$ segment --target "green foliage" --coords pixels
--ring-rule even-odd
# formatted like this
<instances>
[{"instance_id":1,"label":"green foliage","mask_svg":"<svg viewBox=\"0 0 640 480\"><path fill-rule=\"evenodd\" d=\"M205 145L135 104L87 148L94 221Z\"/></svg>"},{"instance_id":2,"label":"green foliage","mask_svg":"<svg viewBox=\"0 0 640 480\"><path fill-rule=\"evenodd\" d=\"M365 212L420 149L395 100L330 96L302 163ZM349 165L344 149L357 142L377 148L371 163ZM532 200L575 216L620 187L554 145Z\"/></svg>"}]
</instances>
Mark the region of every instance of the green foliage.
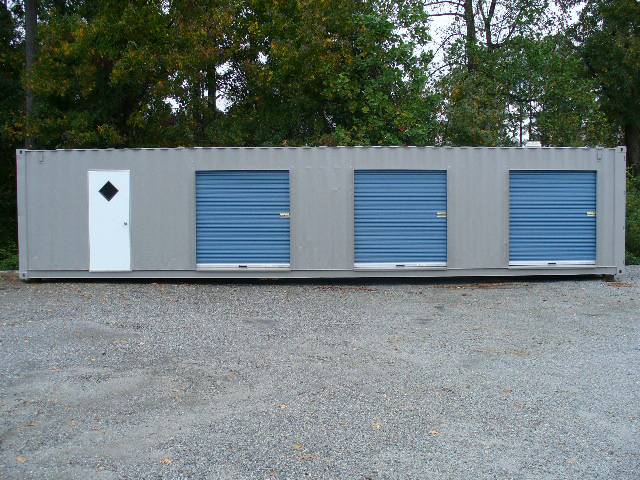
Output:
<instances>
[{"instance_id":1,"label":"green foliage","mask_svg":"<svg viewBox=\"0 0 640 480\"><path fill-rule=\"evenodd\" d=\"M579 146L616 145L615 130L599 108L595 84L587 75L584 65L564 36L554 35L533 42L525 41L514 57L523 59L521 71L525 77L534 80L524 82L524 88L520 88L517 95L519 110L531 114L533 123L531 127L532 137L541 141L544 145L557 146Z\"/></svg>"},{"instance_id":2,"label":"green foliage","mask_svg":"<svg viewBox=\"0 0 640 480\"><path fill-rule=\"evenodd\" d=\"M229 118L237 122L234 130L243 144L267 145L370 144L434 143L435 139L435 97L427 92L426 66L429 56L415 54L417 43L426 41L426 15L412 2L354 2L347 0L324 0L320 1L274 2L253 2L249 24L250 45L256 45L256 54L236 66L240 81L231 88ZM412 24L401 36L396 27L404 22Z\"/></svg>"},{"instance_id":3,"label":"green foliage","mask_svg":"<svg viewBox=\"0 0 640 480\"><path fill-rule=\"evenodd\" d=\"M627 263L632 264L640 264L640 177L629 177L627 184L627 206L626 229L626 239Z\"/></svg>"},{"instance_id":4,"label":"green foliage","mask_svg":"<svg viewBox=\"0 0 640 480\"><path fill-rule=\"evenodd\" d=\"M31 84L37 99L33 135L39 146L49 148L134 146L154 144L162 145L171 139L171 108L165 101L167 75L162 53L168 48L168 35L159 2L123 2L109 0L93 4L76 12L64 14L51 13L47 21L40 25L40 51Z\"/></svg>"},{"instance_id":5,"label":"green foliage","mask_svg":"<svg viewBox=\"0 0 640 480\"><path fill-rule=\"evenodd\" d=\"M470 70L465 66L456 67L440 81L440 90L445 100L442 116L446 119L443 137L445 143L456 145L516 145L521 134L531 139L538 139L545 145L556 146L613 145L617 141L615 129L600 110L594 81L588 77L584 64L563 35L551 35L538 38L516 37L497 50L479 46L475 49L476 68ZM463 54L460 45L455 45L449 53L454 56Z\"/></svg>"},{"instance_id":6,"label":"green foliage","mask_svg":"<svg viewBox=\"0 0 640 480\"><path fill-rule=\"evenodd\" d=\"M33 135L42 147L93 147L158 145L250 145L355 144L426 144L435 142L435 97L427 93L427 55L413 53L428 39L426 18L420 2L402 2L334 0L224 2L217 0L198 2L183 0L170 3L166 10L160 0L128 2L106 1L68 9L63 13L52 9L40 30L41 48L32 83L38 105ZM230 105L227 112L219 110L216 100L221 94Z\"/></svg>"},{"instance_id":7,"label":"green foliage","mask_svg":"<svg viewBox=\"0 0 640 480\"><path fill-rule=\"evenodd\" d=\"M580 45L582 57L589 72L597 84L601 109L609 120L624 132L629 162L635 174L640 175L640 3L636 0L596 0L588 3L582 13L575 36Z\"/></svg>"},{"instance_id":8,"label":"green foliage","mask_svg":"<svg viewBox=\"0 0 640 480\"><path fill-rule=\"evenodd\" d=\"M18 267L18 250L17 245L15 241L7 240L6 242L0 243L0 271L5 270L16 270Z\"/></svg>"},{"instance_id":9,"label":"green foliage","mask_svg":"<svg viewBox=\"0 0 640 480\"><path fill-rule=\"evenodd\" d=\"M16 265L15 150L25 138L24 87L31 86L36 97L34 118L28 125L38 148L227 145L517 145L521 135L552 146L617 145L624 140L635 175L640 169L640 4L635 0L589 0L574 27L567 28L546 0L474 2L475 31L466 32L464 3L426 0L135 0L129 1L41 0L39 14L39 51L33 75L25 75L21 2L11 2L11 12L0 2L0 247L0 267ZM444 53L445 73L437 78L428 74L431 59L428 10L434 3L454 10L453 39ZM629 260L640 258L640 185L631 177L628 188L627 241Z\"/></svg>"},{"instance_id":10,"label":"green foliage","mask_svg":"<svg viewBox=\"0 0 640 480\"><path fill-rule=\"evenodd\" d=\"M491 67L488 62L492 59L487 54L487 62L481 62L482 68L471 72L464 67L458 67L442 79L440 83L440 92L444 98L442 116L445 120L442 133L443 143L449 145L488 146L507 146L513 144L513 140L509 134L507 122L508 118L508 85L502 82L495 81ZM475 58L481 57L479 52Z\"/></svg>"},{"instance_id":11,"label":"green foliage","mask_svg":"<svg viewBox=\"0 0 640 480\"><path fill-rule=\"evenodd\" d=\"M22 139L24 94L21 83L21 73L24 60L24 55L18 38L16 20L10 11L0 4L0 154L0 269L13 267L4 265L4 258L13 258L13 250L11 245L15 246L16 238L15 151Z\"/></svg>"},{"instance_id":12,"label":"green foliage","mask_svg":"<svg viewBox=\"0 0 640 480\"><path fill-rule=\"evenodd\" d=\"M596 78L602 97L602 106L610 117L623 123L627 121L640 122L640 4L635 0L598 0L589 3L582 14L578 30L579 37L585 62L589 70Z\"/></svg>"}]
</instances>

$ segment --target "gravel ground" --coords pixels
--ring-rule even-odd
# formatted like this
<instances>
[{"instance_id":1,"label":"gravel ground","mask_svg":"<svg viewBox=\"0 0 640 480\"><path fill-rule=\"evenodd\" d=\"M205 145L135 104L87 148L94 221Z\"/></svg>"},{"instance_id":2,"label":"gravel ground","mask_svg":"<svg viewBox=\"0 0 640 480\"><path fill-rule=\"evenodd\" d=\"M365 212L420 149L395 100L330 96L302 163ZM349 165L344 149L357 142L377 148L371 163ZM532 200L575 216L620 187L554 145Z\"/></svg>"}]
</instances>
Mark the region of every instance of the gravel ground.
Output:
<instances>
[{"instance_id":1,"label":"gravel ground","mask_svg":"<svg viewBox=\"0 0 640 480\"><path fill-rule=\"evenodd\" d=\"M532 280L486 283L420 281L352 283L70 283L22 283L7 274L0 281L0 478L69 479L269 479L566 478L639 479L640 468L640 268L633 267L615 283L600 279Z\"/></svg>"}]
</instances>

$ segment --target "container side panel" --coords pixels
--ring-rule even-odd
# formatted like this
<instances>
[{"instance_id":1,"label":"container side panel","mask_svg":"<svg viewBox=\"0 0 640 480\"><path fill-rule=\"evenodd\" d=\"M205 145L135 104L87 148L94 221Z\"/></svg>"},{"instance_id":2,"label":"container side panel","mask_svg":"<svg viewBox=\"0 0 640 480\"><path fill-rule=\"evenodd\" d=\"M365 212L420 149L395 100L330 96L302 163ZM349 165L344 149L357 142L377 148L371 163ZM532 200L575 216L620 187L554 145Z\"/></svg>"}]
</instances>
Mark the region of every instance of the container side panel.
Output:
<instances>
[{"instance_id":1,"label":"container side panel","mask_svg":"<svg viewBox=\"0 0 640 480\"><path fill-rule=\"evenodd\" d=\"M92 162L74 162L75 152L49 152L31 151L27 153L28 171L27 208L28 256L29 270L88 270L89 264L87 172Z\"/></svg>"},{"instance_id":2,"label":"container side panel","mask_svg":"<svg viewBox=\"0 0 640 480\"><path fill-rule=\"evenodd\" d=\"M508 264L508 220L506 214L508 203L508 173L506 161L514 154L496 149L464 149L459 151L453 150L448 167L448 268L492 268L503 267Z\"/></svg>"},{"instance_id":3,"label":"container side panel","mask_svg":"<svg viewBox=\"0 0 640 480\"><path fill-rule=\"evenodd\" d=\"M19 267L19 271L20 277L24 279L28 278L28 269L27 240L28 236L27 231L27 196L26 191L27 185L26 158L25 154L22 150L18 150L16 154L17 197L18 231Z\"/></svg>"},{"instance_id":4,"label":"container side panel","mask_svg":"<svg viewBox=\"0 0 640 480\"><path fill-rule=\"evenodd\" d=\"M355 260L357 264L368 263L447 263L447 222L446 218L447 202L446 171L397 170L361 170L355 172Z\"/></svg>"},{"instance_id":5,"label":"container side panel","mask_svg":"<svg viewBox=\"0 0 640 480\"><path fill-rule=\"evenodd\" d=\"M319 151L317 157L306 165L291 169L291 214L292 248L291 268L297 270L349 270L353 268L353 170L343 162L337 161L330 149Z\"/></svg>"},{"instance_id":6,"label":"container side panel","mask_svg":"<svg viewBox=\"0 0 640 480\"><path fill-rule=\"evenodd\" d=\"M178 156L174 151L169 159L162 151L157 155L148 155L133 162L129 162L132 168L131 183L131 220L132 266L134 270L152 270L156 269L173 270L195 269L195 188L194 169L189 157L190 150L183 149Z\"/></svg>"},{"instance_id":7,"label":"container side panel","mask_svg":"<svg viewBox=\"0 0 640 480\"><path fill-rule=\"evenodd\" d=\"M564 261L573 261L596 262L596 172L558 171L511 171L510 176L510 262L547 261L551 262Z\"/></svg>"},{"instance_id":8,"label":"container side panel","mask_svg":"<svg viewBox=\"0 0 640 480\"><path fill-rule=\"evenodd\" d=\"M626 201L626 147L617 147L614 158L615 166L614 173L614 203L615 219L612 236L614 251L614 263L618 268L618 273L624 273L625 259L625 239Z\"/></svg>"},{"instance_id":9,"label":"container side panel","mask_svg":"<svg viewBox=\"0 0 640 480\"><path fill-rule=\"evenodd\" d=\"M509 266L509 171L597 171L597 266L607 270L595 270L586 264L570 271L609 273L624 260L624 152L620 149L598 149L562 148L381 148L204 148L25 151L21 185L18 202L24 206L20 215L21 268L28 268L26 275L37 277L37 272L70 277L81 271L88 276L107 278L110 274L89 271L87 172L91 170L131 170L131 265L133 272L115 275L121 278L160 274L213 278L237 275L231 271L196 272L196 171L290 171L290 204L290 222L291 272L280 270L272 276L326 276L364 277L390 274L388 270L354 271L355 255L354 170L397 170L446 171L447 192L446 249L447 271L432 276L496 272L525 271L519 266ZM536 265L526 270L543 273L568 272L568 267ZM254 271L237 272L239 277L266 277L271 273ZM427 271L414 275L431 276Z\"/></svg>"},{"instance_id":10,"label":"container side panel","mask_svg":"<svg viewBox=\"0 0 640 480\"><path fill-rule=\"evenodd\" d=\"M196 229L197 265L222 264L289 264L290 258L289 194L289 171L274 171L200 171L196 173Z\"/></svg>"}]
</instances>

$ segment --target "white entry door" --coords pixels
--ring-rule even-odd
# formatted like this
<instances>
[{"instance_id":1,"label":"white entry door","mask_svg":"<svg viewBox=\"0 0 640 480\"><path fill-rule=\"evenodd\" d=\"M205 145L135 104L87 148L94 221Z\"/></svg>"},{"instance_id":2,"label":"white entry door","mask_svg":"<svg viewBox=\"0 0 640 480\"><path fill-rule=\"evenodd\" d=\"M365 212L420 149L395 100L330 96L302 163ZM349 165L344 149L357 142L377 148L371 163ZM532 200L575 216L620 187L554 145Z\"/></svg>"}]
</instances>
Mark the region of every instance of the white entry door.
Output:
<instances>
[{"instance_id":1,"label":"white entry door","mask_svg":"<svg viewBox=\"0 0 640 480\"><path fill-rule=\"evenodd\" d=\"M130 209L130 202L129 188L130 172L126 170L97 170L88 172L89 200L89 225L90 271L131 271L130 258L130 227L129 223Z\"/></svg>"}]
</instances>

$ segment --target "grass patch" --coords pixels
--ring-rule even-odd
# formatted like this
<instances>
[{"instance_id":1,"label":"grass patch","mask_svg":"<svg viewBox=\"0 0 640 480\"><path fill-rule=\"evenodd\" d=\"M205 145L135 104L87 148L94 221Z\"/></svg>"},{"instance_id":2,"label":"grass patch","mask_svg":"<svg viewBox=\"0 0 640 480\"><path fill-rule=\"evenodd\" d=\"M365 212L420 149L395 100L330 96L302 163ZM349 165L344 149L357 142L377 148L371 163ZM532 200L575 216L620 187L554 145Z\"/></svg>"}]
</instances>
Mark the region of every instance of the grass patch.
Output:
<instances>
[{"instance_id":1,"label":"grass patch","mask_svg":"<svg viewBox=\"0 0 640 480\"><path fill-rule=\"evenodd\" d=\"M640 177L633 177L629 176L627 184L627 203L626 226L626 263L632 265L640 264Z\"/></svg>"},{"instance_id":2,"label":"grass patch","mask_svg":"<svg viewBox=\"0 0 640 480\"><path fill-rule=\"evenodd\" d=\"M625 261L626 265L640 265L640 256L635 255L628 251L626 252Z\"/></svg>"},{"instance_id":3,"label":"grass patch","mask_svg":"<svg viewBox=\"0 0 640 480\"><path fill-rule=\"evenodd\" d=\"M0 270L18 270L18 248L14 241L0 246Z\"/></svg>"}]
</instances>

